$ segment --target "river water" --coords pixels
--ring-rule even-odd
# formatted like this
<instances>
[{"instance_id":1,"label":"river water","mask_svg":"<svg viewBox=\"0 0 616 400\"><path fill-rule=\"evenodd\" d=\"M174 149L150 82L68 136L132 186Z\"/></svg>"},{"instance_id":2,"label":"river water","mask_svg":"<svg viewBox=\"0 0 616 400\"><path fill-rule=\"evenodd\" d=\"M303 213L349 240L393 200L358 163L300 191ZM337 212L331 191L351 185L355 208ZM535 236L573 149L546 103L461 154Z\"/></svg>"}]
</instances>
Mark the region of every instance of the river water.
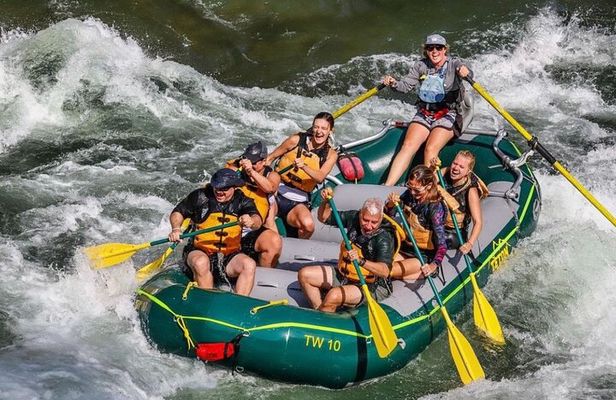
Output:
<instances>
[{"instance_id":1,"label":"river water","mask_svg":"<svg viewBox=\"0 0 616 400\"><path fill-rule=\"evenodd\" d=\"M484 291L499 316L508 342L504 348L489 347L475 333L469 309L455 321L474 347L487 374L487 380L461 388L444 337L440 337L420 357L392 376L341 391L283 384L211 368L193 360L158 353L143 337L132 302L136 286L133 271L159 255L160 248L141 252L118 268L91 272L79 250L83 247L106 242L142 243L167 235L168 214L177 200L208 178L212 172L254 140L264 140L271 148L288 134L308 125L315 112L336 109L376 83L386 72L399 77L418 56L422 38L433 31L445 33L455 53L467 59L480 83L531 132L610 210L616 213L616 7L612 1L487 1L426 4L404 1L261 1L153 0L149 1L3 0L0 26L0 399L273 399L300 398L312 399L605 399L616 398L616 319L612 307L616 299L615 228L538 156L531 158L543 191L543 211L535 234L521 242L502 269L494 274ZM341 143L373 134L387 118L408 119L414 109L411 100L385 90L336 121L336 140ZM491 129L507 124L478 96L474 126ZM511 137L526 148L518 134L511 130Z\"/></svg>"}]
</instances>

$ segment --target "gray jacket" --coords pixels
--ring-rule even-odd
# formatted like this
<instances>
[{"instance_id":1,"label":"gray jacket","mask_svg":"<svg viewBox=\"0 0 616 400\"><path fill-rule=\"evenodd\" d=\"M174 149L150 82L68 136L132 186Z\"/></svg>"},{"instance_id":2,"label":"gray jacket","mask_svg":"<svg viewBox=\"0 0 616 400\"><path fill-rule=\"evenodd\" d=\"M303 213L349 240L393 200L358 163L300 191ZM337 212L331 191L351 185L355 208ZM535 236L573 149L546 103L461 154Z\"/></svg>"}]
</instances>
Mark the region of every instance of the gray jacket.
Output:
<instances>
[{"instance_id":1,"label":"gray jacket","mask_svg":"<svg viewBox=\"0 0 616 400\"><path fill-rule=\"evenodd\" d=\"M458 58L448 56L447 61L447 67L446 74L444 78L444 86L446 93L445 102L449 104L460 103L463 99L465 89L461 79L457 74L457 69L463 65L469 66L464 61ZM413 64L408 74L404 77L396 82L392 87L395 91L406 93L417 88L420 83L420 78L424 75L434 74L438 71L426 57ZM473 78L473 72L469 69L469 76Z\"/></svg>"}]
</instances>

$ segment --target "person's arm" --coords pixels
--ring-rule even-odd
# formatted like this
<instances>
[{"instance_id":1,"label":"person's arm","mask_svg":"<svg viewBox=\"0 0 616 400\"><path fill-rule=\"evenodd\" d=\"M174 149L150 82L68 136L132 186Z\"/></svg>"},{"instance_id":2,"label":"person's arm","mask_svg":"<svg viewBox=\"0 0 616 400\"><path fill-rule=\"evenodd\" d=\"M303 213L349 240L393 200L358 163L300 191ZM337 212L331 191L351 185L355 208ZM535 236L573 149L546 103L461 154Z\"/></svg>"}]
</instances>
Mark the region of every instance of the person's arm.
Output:
<instances>
[{"instance_id":1,"label":"person's arm","mask_svg":"<svg viewBox=\"0 0 616 400\"><path fill-rule=\"evenodd\" d=\"M238 219L241 226L246 227L253 230L256 230L260 228L263 222L255 203L253 199L248 197L244 196L238 188L235 195L241 194L243 198L240 209L241 216Z\"/></svg>"},{"instance_id":2,"label":"person's arm","mask_svg":"<svg viewBox=\"0 0 616 400\"><path fill-rule=\"evenodd\" d=\"M455 80L455 76L457 76L463 79L464 78L468 76L468 77L473 78L474 75L473 72L468 66L465 61L459 58L452 58L451 61L452 68L454 73L455 73L454 78Z\"/></svg>"},{"instance_id":3,"label":"person's arm","mask_svg":"<svg viewBox=\"0 0 616 400\"><path fill-rule=\"evenodd\" d=\"M326 223L330 218L332 214L332 210L329 204L328 198L333 197L333 191L331 187L327 187L320 191L322 201L317 211L317 216L318 220L322 223Z\"/></svg>"},{"instance_id":4,"label":"person's arm","mask_svg":"<svg viewBox=\"0 0 616 400\"><path fill-rule=\"evenodd\" d=\"M427 68L424 62L420 61L414 63L407 75L399 80L395 80L395 79L389 76L385 77L383 81L386 84L396 91L403 93L406 93L416 88L420 81L420 77L427 72Z\"/></svg>"},{"instance_id":5,"label":"person's arm","mask_svg":"<svg viewBox=\"0 0 616 400\"><path fill-rule=\"evenodd\" d=\"M270 165L272 162L298 145L300 136L299 137L299 132L290 136L286 139L267 156L266 161L266 165Z\"/></svg>"},{"instance_id":6,"label":"person's arm","mask_svg":"<svg viewBox=\"0 0 616 400\"><path fill-rule=\"evenodd\" d=\"M464 254L468 254L471 250L473 246L476 242L482 229L483 222L482 218L482 214L479 194L477 188L473 187L469 189L468 196L468 205L473 223L473 227L467 241L459 247L460 251Z\"/></svg>"},{"instance_id":7,"label":"person's arm","mask_svg":"<svg viewBox=\"0 0 616 400\"><path fill-rule=\"evenodd\" d=\"M300 161L296 160L296 165L301 169L308 175L318 183L322 183L330 172L335 164L338 157L336 151L330 148L328 154L326 161L323 164L318 170L313 169L304 163Z\"/></svg>"},{"instance_id":8,"label":"person's arm","mask_svg":"<svg viewBox=\"0 0 616 400\"><path fill-rule=\"evenodd\" d=\"M168 236L168 239L173 242L180 242L181 226L184 219L192 217L192 213L200 199L199 190L196 190L191 193L179 203L176 206L172 211L169 219L171 227L171 230Z\"/></svg>"},{"instance_id":9,"label":"person's arm","mask_svg":"<svg viewBox=\"0 0 616 400\"><path fill-rule=\"evenodd\" d=\"M244 170L247 176L249 176L255 183L264 193L269 194L276 192L280 183L280 175L274 171L270 172L267 177L260 173L255 170L250 160L244 159L240 161L240 165Z\"/></svg>"},{"instance_id":10,"label":"person's arm","mask_svg":"<svg viewBox=\"0 0 616 400\"><path fill-rule=\"evenodd\" d=\"M395 240L392 235L387 232L383 232L370 239L376 241L374 244L375 252L373 259L360 258L355 250L349 251L347 253L348 258L352 260L356 259L360 266L368 270L372 273L380 277L386 278L389 277L392 264L395 244Z\"/></svg>"},{"instance_id":11,"label":"person's arm","mask_svg":"<svg viewBox=\"0 0 616 400\"><path fill-rule=\"evenodd\" d=\"M171 227L171 231L168 235L169 241L173 242L177 242L181 241L180 236L182 234L181 227L184 217L181 213L177 211L173 211L169 217Z\"/></svg>"},{"instance_id":12,"label":"person's arm","mask_svg":"<svg viewBox=\"0 0 616 400\"><path fill-rule=\"evenodd\" d=\"M432 263L438 266L441 265L447 250L446 238L444 222L445 220L445 212L447 212L447 207L440 202L431 204L430 211L431 228L436 238L435 249L435 253Z\"/></svg>"}]
</instances>

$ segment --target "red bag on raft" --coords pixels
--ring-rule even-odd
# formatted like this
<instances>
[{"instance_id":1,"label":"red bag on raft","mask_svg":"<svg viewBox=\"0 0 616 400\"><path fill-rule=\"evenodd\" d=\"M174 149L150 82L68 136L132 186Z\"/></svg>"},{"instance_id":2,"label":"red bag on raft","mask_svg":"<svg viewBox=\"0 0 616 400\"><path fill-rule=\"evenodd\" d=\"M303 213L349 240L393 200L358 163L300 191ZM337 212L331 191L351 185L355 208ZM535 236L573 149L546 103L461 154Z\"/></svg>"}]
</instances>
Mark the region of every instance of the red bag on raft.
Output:
<instances>
[{"instance_id":1,"label":"red bag on raft","mask_svg":"<svg viewBox=\"0 0 616 400\"><path fill-rule=\"evenodd\" d=\"M352 153L341 153L338 158L337 164L344 178L348 181L352 181L356 183L364 177L364 172L363 165L361 160L356 154Z\"/></svg>"}]
</instances>

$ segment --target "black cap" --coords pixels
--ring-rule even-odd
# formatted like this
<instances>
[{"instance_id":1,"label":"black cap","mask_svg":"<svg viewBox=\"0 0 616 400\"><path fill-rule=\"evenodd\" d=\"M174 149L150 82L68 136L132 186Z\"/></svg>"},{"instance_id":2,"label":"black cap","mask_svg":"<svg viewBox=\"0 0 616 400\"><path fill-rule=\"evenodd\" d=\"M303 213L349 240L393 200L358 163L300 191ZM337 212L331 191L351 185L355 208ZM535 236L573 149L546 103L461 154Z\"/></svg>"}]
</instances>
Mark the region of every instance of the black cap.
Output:
<instances>
[{"instance_id":1,"label":"black cap","mask_svg":"<svg viewBox=\"0 0 616 400\"><path fill-rule=\"evenodd\" d=\"M266 158L268 154L267 147L260 141L252 144L247 147L241 157L248 159L253 163L255 163Z\"/></svg>"},{"instance_id":2,"label":"black cap","mask_svg":"<svg viewBox=\"0 0 616 400\"><path fill-rule=\"evenodd\" d=\"M246 183L239 177L237 172L231 169L227 168L223 168L215 172L210 181L210 183L214 189L219 189L233 187L241 186Z\"/></svg>"}]
</instances>

